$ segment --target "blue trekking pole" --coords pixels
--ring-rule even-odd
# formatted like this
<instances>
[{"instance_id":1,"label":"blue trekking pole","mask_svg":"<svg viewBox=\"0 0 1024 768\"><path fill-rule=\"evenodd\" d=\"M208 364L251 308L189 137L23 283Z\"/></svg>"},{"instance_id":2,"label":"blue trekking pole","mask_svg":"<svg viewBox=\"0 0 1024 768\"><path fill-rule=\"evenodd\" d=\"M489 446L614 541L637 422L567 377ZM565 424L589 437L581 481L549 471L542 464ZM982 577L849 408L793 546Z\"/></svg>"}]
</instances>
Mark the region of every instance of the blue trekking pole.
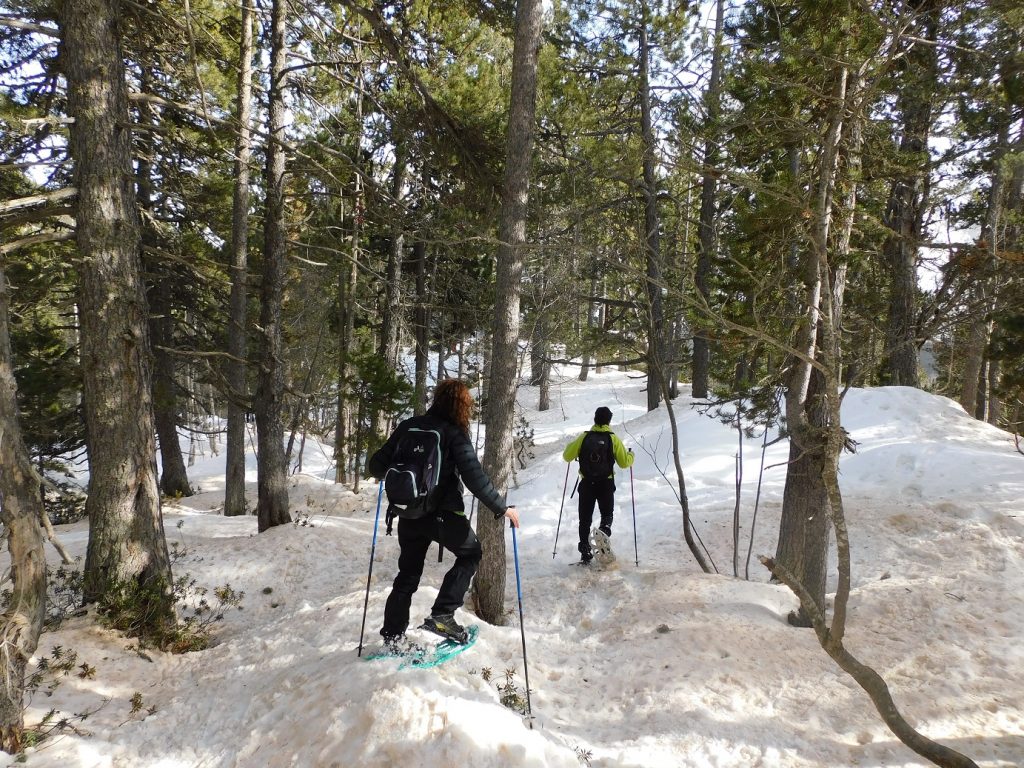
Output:
<instances>
[{"instance_id":1,"label":"blue trekking pole","mask_svg":"<svg viewBox=\"0 0 1024 768\"><path fill-rule=\"evenodd\" d=\"M528 672L525 630L523 618L522 593L518 552L516 531L516 527L512 525L512 532L518 603L521 632L524 663L524 674L526 690L527 714L529 728L532 730L532 713Z\"/></svg>"},{"instance_id":2,"label":"blue trekking pole","mask_svg":"<svg viewBox=\"0 0 1024 768\"><path fill-rule=\"evenodd\" d=\"M562 518L562 514L564 507L565 493L567 486L567 481L569 470L571 463L567 463L566 476L563 485L563 490L558 521L556 528L556 534L552 556L554 560L557 550L557 544L560 527L560 523Z\"/></svg>"},{"instance_id":3,"label":"blue trekking pole","mask_svg":"<svg viewBox=\"0 0 1024 768\"><path fill-rule=\"evenodd\" d=\"M361 653L363 648L363 640L368 604L368 600L372 575L372 571L378 527L379 516L384 487L384 483L382 479L379 486L377 505L372 539L371 552L364 605L358 651L357 656L361 657Z\"/></svg>"}]
</instances>

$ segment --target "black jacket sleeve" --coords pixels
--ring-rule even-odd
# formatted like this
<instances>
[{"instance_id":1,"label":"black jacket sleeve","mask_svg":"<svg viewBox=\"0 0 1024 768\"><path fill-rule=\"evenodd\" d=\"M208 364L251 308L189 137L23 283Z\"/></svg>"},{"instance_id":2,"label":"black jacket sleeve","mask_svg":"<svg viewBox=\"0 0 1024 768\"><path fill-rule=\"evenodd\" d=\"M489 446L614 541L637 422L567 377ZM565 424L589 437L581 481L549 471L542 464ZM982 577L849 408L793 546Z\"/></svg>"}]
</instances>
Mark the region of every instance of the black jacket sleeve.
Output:
<instances>
[{"instance_id":1,"label":"black jacket sleeve","mask_svg":"<svg viewBox=\"0 0 1024 768\"><path fill-rule=\"evenodd\" d=\"M485 506L494 514L496 519L504 516L507 507L503 499L498 493L489 477L484 473L472 445L466 436L456 430L452 430L450 454L458 470L459 475L466 488Z\"/></svg>"},{"instance_id":2,"label":"black jacket sleeve","mask_svg":"<svg viewBox=\"0 0 1024 768\"><path fill-rule=\"evenodd\" d=\"M373 454L369 461L368 466L370 472L378 481L382 480L388 468L391 464L400 434L403 430L401 424L390 436L384 445Z\"/></svg>"}]
</instances>

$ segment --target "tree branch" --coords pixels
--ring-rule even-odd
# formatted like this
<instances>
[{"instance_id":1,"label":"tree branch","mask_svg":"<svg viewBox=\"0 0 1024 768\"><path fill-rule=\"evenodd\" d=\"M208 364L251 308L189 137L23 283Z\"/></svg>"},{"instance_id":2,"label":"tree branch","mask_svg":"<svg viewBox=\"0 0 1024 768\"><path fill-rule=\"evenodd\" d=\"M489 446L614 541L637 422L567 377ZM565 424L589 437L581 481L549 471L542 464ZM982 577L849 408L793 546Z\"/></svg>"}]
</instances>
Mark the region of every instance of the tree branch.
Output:
<instances>
[{"instance_id":1,"label":"tree branch","mask_svg":"<svg viewBox=\"0 0 1024 768\"><path fill-rule=\"evenodd\" d=\"M0 215L19 209L31 207L39 204L57 202L72 198L77 195L77 189L73 187L66 187L61 189L43 193L4 201L0 202Z\"/></svg>"},{"instance_id":2,"label":"tree branch","mask_svg":"<svg viewBox=\"0 0 1024 768\"><path fill-rule=\"evenodd\" d=\"M872 668L862 663L846 650L841 639L832 634L823 613L804 585L798 581L790 571L772 558L761 556L760 560L770 572L797 595L804 610L810 618L821 646L835 662L857 682L868 695L883 720L897 738L913 751L942 768L978 768L977 764L969 758L922 735L908 723L899 711L883 678Z\"/></svg>"},{"instance_id":3,"label":"tree branch","mask_svg":"<svg viewBox=\"0 0 1024 768\"><path fill-rule=\"evenodd\" d=\"M0 17L0 27L6 27L45 36L59 40L60 36L60 32L57 28L8 17Z\"/></svg>"},{"instance_id":4,"label":"tree branch","mask_svg":"<svg viewBox=\"0 0 1024 768\"><path fill-rule=\"evenodd\" d=\"M65 230L44 233L27 237L0 245L0 257L5 256L23 247L49 242L57 242L70 240L74 238L75 234L73 230Z\"/></svg>"}]
</instances>

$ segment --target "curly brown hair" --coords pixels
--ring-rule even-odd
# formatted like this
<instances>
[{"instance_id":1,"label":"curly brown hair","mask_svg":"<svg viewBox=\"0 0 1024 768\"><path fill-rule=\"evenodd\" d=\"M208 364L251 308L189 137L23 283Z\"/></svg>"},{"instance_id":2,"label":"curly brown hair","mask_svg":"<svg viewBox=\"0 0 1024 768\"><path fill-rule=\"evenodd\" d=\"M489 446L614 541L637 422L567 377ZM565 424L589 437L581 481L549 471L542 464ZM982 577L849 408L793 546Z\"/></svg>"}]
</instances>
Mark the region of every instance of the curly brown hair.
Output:
<instances>
[{"instance_id":1,"label":"curly brown hair","mask_svg":"<svg viewBox=\"0 0 1024 768\"><path fill-rule=\"evenodd\" d=\"M434 393L433 402L427 413L438 417L454 424L469 435L469 423L474 404L472 396L466 384L457 379L445 379L438 384Z\"/></svg>"}]
</instances>

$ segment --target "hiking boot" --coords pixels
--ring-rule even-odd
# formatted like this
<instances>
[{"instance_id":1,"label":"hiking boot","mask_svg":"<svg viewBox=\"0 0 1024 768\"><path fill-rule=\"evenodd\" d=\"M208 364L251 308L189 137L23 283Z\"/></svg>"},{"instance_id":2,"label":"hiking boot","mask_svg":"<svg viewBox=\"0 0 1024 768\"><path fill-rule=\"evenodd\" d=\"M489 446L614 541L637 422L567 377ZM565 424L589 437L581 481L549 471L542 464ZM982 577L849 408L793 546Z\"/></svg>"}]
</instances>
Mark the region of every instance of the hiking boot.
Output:
<instances>
[{"instance_id":1,"label":"hiking boot","mask_svg":"<svg viewBox=\"0 0 1024 768\"><path fill-rule=\"evenodd\" d=\"M408 644L405 635L393 635L383 636L383 643L382 652L390 655L394 655L398 656L403 655Z\"/></svg>"},{"instance_id":2,"label":"hiking boot","mask_svg":"<svg viewBox=\"0 0 1024 768\"><path fill-rule=\"evenodd\" d=\"M465 644L469 639L469 635L466 629L456 621L453 614L435 614L425 619L421 628L431 632L459 644Z\"/></svg>"},{"instance_id":3,"label":"hiking boot","mask_svg":"<svg viewBox=\"0 0 1024 768\"><path fill-rule=\"evenodd\" d=\"M580 559L581 564L588 564L592 562L593 558L593 553L589 551L581 553L581 561Z\"/></svg>"}]
</instances>

